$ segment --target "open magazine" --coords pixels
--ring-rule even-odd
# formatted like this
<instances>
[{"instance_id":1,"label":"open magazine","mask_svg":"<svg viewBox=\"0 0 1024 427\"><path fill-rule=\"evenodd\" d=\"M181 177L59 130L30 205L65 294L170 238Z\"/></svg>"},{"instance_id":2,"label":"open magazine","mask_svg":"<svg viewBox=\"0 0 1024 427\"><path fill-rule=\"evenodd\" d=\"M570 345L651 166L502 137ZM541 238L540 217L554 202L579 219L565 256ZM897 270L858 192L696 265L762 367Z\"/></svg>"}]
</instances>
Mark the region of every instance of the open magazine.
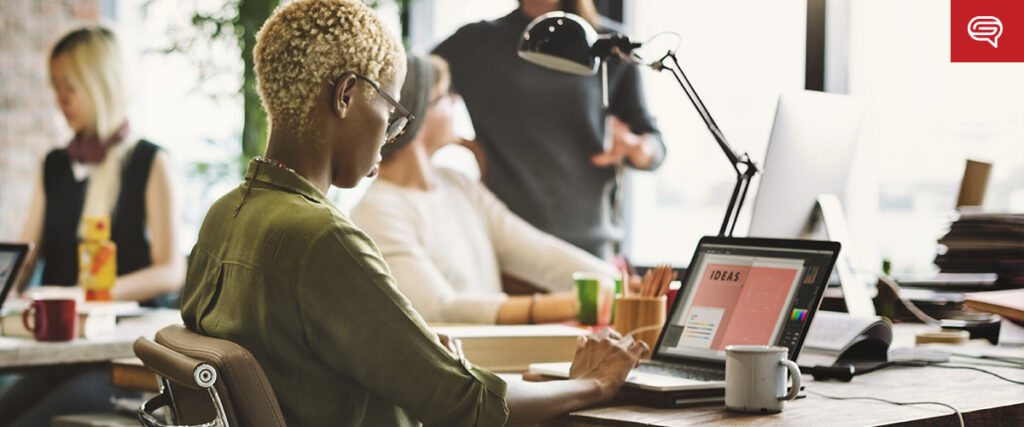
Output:
<instances>
[{"instance_id":1,"label":"open magazine","mask_svg":"<svg viewBox=\"0 0 1024 427\"><path fill-rule=\"evenodd\" d=\"M893 325L888 319L876 316L872 317L856 317L845 313L826 311L819 311L811 324L798 360L801 365L822 365L829 366L840 360L852 362L867 361L884 361L893 336Z\"/></svg>"}]
</instances>

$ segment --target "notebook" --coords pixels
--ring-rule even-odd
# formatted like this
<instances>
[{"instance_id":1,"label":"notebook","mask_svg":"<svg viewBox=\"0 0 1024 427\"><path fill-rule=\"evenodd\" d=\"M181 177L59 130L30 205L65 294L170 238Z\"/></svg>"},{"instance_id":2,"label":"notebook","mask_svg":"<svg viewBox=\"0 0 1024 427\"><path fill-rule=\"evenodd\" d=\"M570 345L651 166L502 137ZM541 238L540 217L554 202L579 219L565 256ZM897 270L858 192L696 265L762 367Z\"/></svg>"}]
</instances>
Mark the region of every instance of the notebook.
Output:
<instances>
[{"instance_id":1,"label":"notebook","mask_svg":"<svg viewBox=\"0 0 1024 427\"><path fill-rule=\"evenodd\" d=\"M2 311L4 302L17 281L18 275L27 257L30 247L26 244L0 243L0 314Z\"/></svg>"},{"instance_id":2,"label":"notebook","mask_svg":"<svg viewBox=\"0 0 1024 427\"><path fill-rule=\"evenodd\" d=\"M820 304L840 248L839 242L749 238L703 237L699 243L651 357L632 370L626 380L626 386L653 391L686 391L692 394L725 390L725 346L734 344L777 345L789 348L789 360L796 360L810 324ZM567 379L571 362L530 364L530 372Z\"/></svg>"}]
</instances>

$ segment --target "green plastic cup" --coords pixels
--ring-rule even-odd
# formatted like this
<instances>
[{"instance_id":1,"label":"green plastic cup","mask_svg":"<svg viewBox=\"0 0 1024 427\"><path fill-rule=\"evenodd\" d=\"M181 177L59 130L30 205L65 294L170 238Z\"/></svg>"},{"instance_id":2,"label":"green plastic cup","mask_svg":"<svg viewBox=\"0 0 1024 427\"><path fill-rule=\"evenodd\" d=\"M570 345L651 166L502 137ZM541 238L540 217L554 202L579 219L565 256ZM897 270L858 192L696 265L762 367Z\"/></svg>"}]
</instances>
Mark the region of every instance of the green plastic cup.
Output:
<instances>
[{"instance_id":1,"label":"green plastic cup","mask_svg":"<svg viewBox=\"0 0 1024 427\"><path fill-rule=\"evenodd\" d=\"M606 325L611 323L614 310L614 295L621 293L622 281L599 273L577 272L572 275L576 286L578 306L576 318L583 325Z\"/></svg>"}]
</instances>

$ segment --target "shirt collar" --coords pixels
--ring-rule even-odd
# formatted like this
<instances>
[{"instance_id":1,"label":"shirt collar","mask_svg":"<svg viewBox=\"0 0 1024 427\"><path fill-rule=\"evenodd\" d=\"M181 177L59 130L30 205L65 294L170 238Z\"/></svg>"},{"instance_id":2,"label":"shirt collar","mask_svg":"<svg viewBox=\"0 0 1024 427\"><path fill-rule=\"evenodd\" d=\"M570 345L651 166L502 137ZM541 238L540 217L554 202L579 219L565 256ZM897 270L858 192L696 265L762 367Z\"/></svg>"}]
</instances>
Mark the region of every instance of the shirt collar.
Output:
<instances>
[{"instance_id":1,"label":"shirt collar","mask_svg":"<svg viewBox=\"0 0 1024 427\"><path fill-rule=\"evenodd\" d=\"M509 13L505 16L499 19L500 22L503 22L513 27L518 31L522 31L533 19L526 15L519 7Z\"/></svg>"},{"instance_id":2,"label":"shirt collar","mask_svg":"<svg viewBox=\"0 0 1024 427\"><path fill-rule=\"evenodd\" d=\"M255 160L251 160L245 175L245 180L253 180L257 185L262 184L267 187L299 194L310 200L327 204L330 204L323 193L302 176L292 171L268 164L259 162Z\"/></svg>"}]
</instances>

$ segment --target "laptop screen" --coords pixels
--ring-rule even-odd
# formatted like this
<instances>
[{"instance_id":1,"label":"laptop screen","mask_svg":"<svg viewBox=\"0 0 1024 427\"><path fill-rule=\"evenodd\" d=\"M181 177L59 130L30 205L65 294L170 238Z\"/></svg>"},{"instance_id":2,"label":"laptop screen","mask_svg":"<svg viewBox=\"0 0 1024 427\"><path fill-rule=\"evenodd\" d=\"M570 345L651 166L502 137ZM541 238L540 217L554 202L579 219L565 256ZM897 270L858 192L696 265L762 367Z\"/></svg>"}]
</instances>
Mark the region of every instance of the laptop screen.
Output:
<instances>
[{"instance_id":1,"label":"laptop screen","mask_svg":"<svg viewBox=\"0 0 1024 427\"><path fill-rule=\"evenodd\" d=\"M14 285L22 265L27 255L29 248L27 244L12 244L0 243L0 309Z\"/></svg>"},{"instance_id":2,"label":"laptop screen","mask_svg":"<svg viewBox=\"0 0 1024 427\"><path fill-rule=\"evenodd\" d=\"M705 236L697 248L657 346L657 357L694 358L724 361L726 345L777 345L789 348L790 359L796 357L808 325L820 302L839 249L839 243L798 240L719 238Z\"/></svg>"}]
</instances>

